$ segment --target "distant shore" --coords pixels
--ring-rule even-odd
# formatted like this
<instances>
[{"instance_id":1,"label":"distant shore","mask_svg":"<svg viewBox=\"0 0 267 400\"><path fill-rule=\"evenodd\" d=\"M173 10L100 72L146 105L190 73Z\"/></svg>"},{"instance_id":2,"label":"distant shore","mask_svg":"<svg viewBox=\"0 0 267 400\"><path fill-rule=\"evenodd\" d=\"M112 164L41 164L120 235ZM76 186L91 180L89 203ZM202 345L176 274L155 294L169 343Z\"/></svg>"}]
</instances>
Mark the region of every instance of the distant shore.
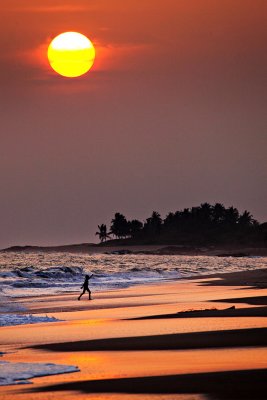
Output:
<instances>
[{"instance_id":1,"label":"distant shore","mask_svg":"<svg viewBox=\"0 0 267 400\"><path fill-rule=\"evenodd\" d=\"M171 245L161 244L163 245L139 245L133 244L133 245L118 243L115 241L98 244L91 243L87 243L53 246L33 246L29 245L23 246L13 246L0 250L2 252L43 252L47 253L52 252L62 252L90 254L136 254L159 255L174 255L197 256L243 257L256 256L267 256L267 247L253 247L231 246L209 246L205 247L199 246Z\"/></svg>"}]
</instances>

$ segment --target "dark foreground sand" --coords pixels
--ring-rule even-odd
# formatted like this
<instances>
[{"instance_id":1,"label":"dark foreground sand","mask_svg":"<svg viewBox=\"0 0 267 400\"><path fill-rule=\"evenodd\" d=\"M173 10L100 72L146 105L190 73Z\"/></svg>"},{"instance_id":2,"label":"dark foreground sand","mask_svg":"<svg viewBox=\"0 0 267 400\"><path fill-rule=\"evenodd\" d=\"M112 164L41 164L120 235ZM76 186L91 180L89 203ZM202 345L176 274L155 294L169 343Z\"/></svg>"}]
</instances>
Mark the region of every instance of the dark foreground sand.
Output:
<instances>
[{"instance_id":1,"label":"dark foreground sand","mask_svg":"<svg viewBox=\"0 0 267 400\"><path fill-rule=\"evenodd\" d=\"M55 323L2 328L0 334L1 350L9 352L3 359L12 362L49 362L72 365L77 365L81 371L77 373L33 379L34 385L0 387L0 399L57 399L63 397L67 399L85 398L93 400L120 399L196 400L205 399L265 399L267 391L267 288L267 269L231 274L223 274L217 277L178 281L156 285L143 286L117 291L95 294L92 302L85 300L78 303L75 295L53 296L46 298L24 299L23 303L33 312L55 311L51 314L66 321Z\"/></svg>"},{"instance_id":2,"label":"dark foreground sand","mask_svg":"<svg viewBox=\"0 0 267 400\"><path fill-rule=\"evenodd\" d=\"M44 392L55 392L64 391L81 391L88 394L95 393L127 393L140 394L140 399L142 394L157 394L161 393L172 394L181 394L206 393L206 398L215 399L266 399L266 391L267 387L266 380L266 369L261 370L229 371L222 372L191 374L133 378L110 379L61 384L62 385L52 385L43 389ZM28 391L32 393L40 391L33 388Z\"/></svg>"}]
</instances>

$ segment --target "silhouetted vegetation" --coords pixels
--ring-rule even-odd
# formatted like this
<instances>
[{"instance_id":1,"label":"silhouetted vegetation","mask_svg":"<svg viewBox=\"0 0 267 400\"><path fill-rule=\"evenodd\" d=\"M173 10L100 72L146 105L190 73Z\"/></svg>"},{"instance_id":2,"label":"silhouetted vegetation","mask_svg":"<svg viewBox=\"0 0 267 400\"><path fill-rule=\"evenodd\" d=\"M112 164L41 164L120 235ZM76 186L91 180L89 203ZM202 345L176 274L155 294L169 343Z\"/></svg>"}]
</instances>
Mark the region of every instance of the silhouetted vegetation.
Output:
<instances>
[{"instance_id":1,"label":"silhouetted vegetation","mask_svg":"<svg viewBox=\"0 0 267 400\"><path fill-rule=\"evenodd\" d=\"M199 206L168 213L164 220L158 212L153 211L152 215L143 222L136 219L128 221L124 215L117 212L111 222L110 233L115 239L121 239L128 244L167 244L198 245L227 244L252 245L257 244L267 246L267 223L259 224L247 210L241 213L233 206L226 208L223 204L219 203L212 205L208 203L204 203ZM103 224L99 226L100 232L97 232L101 241L105 241L109 236L106 226Z\"/></svg>"},{"instance_id":2,"label":"silhouetted vegetation","mask_svg":"<svg viewBox=\"0 0 267 400\"><path fill-rule=\"evenodd\" d=\"M102 225L98 225L98 227L99 231L97 232L96 233L97 236L99 236L99 238L101 242L101 243L105 241L109 238L110 238L110 236L108 232L107 231L107 226L104 224L100 224Z\"/></svg>"},{"instance_id":3,"label":"silhouetted vegetation","mask_svg":"<svg viewBox=\"0 0 267 400\"><path fill-rule=\"evenodd\" d=\"M120 238L119 239L128 237L130 234L130 227L129 223L123 215L119 213L116 213L114 219L112 219L111 224L110 231L116 238Z\"/></svg>"}]
</instances>

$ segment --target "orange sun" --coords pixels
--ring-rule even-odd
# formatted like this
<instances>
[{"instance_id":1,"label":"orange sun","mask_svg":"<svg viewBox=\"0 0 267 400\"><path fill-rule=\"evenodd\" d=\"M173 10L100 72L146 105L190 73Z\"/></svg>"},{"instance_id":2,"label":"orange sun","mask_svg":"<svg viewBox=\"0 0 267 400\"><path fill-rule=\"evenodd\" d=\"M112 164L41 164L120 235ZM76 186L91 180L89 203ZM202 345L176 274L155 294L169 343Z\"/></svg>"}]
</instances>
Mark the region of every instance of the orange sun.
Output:
<instances>
[{"instance_id":1,"label":"orange sun","mask_svg":"<svg viewBox=\"0 0 267 400\"><path fill-rule=\"evenodd\" d=\"M66 32L59 35L53 39L48 48L47 54L50 65L55 72L65 77L73 78L86 74L91 68L95 59L95 50L91 41L85 36L77 32Z\"/></svg>"}]
</instances>

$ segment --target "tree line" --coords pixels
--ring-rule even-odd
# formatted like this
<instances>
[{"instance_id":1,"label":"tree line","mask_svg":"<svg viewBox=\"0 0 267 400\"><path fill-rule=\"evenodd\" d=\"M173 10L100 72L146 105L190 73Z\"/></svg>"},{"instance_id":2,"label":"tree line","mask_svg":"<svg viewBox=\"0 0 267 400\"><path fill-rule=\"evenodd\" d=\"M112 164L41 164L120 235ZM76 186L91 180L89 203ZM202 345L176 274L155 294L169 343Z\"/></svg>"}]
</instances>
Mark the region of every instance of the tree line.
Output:
<instances>
[{"instance_id":1,"label":"tree line","mask_svg":"<svg viewBox=\"0 0 267 400\"><path fill-rule=\"evenodd\" d=\"M181 211L169 212L164 220L158 212L153 211L150 217L143 222L137 219L129 220L122 214L117 212L112 220L109 230L105 224L99 225L96 234L102 242L113 238L126 240L130 243L139 243L150 244L159 243L200 244L209 244L222 242L246 243L260 240L267 241L267 231L266 227L267 223L263 224L259 224L247 210L241 213L234 206L226 207L220 203L212 205L208 203L204 203L199 206L190 208L185 208Z\"/></svg>"}]
</instances>

